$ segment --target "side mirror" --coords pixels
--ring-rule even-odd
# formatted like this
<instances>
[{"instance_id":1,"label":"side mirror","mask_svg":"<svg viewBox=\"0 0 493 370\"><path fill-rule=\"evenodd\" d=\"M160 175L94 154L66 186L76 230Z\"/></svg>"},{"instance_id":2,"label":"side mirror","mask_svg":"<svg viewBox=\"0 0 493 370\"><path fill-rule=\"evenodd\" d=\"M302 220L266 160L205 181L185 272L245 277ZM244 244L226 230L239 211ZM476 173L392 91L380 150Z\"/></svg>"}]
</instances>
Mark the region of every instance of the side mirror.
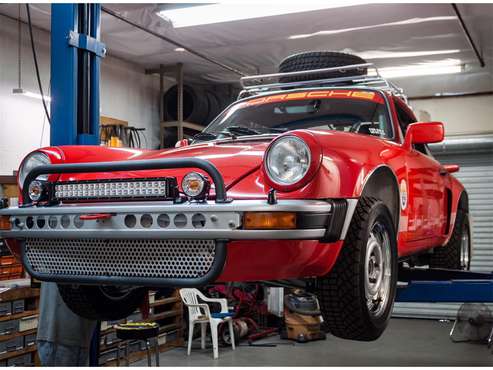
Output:
<instances>
[{"instance_id":1,"label":"side mirror","mask_svg":"<svg viewBox=\"0 0 493 370\"><path fill-rule=\"evenodd\" d=\"M413 144L420 144L437 143L443 141L444 137L444 128L442 122L419 122L408 125L404 143L404 147L411 148Z\"/></svg>"},{"instance_id":2,"label":"side mirror","mask_svg":"<svg viewBox=\"0 0 493 370\"><path fill-rule=\"evenodd\" d=\"M459 165L453 164L449 164L447 165L443 165L443 168L449 173L453 173L458 172L460 168Z\"/></svg>"},{"instance_id":3,"label":"side mirror","mask_svg":"<svg viewBox=\"0 0 493 370\"><path fill-rule=\"evenodd\" d=\"M187 146L189 145L189 143L188 139L184 139L177 141L177 143L175 145L176 148Z\"/></svg>"}]
</instances>

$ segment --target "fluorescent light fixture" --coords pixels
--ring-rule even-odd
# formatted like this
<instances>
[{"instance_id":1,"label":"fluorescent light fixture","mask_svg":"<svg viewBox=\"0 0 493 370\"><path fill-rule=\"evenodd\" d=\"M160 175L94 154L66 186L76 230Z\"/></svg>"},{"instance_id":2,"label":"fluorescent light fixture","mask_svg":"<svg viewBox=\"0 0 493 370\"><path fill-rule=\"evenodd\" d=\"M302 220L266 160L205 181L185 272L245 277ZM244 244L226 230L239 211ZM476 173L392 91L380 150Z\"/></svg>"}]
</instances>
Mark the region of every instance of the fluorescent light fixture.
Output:
<instances>
[{"instance_id":1,"label":"fluorescent light fixture","mask_svg":"<svg viewBox=\"0 0 493 370\"><path fill-rule=\"evenodd\" d=\"M185 48L177 47L179 48L175 48L174 51L177 52L183 52L187 50Z\"/></svg>"},{"instance_id":2,"label":"fluorescent light fixture","mask_svg":"<svg viewBox=\"0 0 493 370\"><path fill-rule=\"evenodd\" d=\"M421 76L438 75L459 73L464 71L464 64L461 64L461 61L457 59L448 59L446 60L405 66L389 67L380 68L378 69L381 76L385 78L399 78Z\"/></svg>"},{"instance_id":3,"label":"fluorescent light fixture","mask_svg":"<svg viewBox=\"0 0 493 370\"><path fill-rule=\"evenodd\" d=\"M437 17L419 18L412 18L394 22L384 23L365 26L359 26L341 29L323 30L308 34L298 34L289 36L288 39L301 39L319 36L324 36L364 30L374 29L397 26L418 24L431 22L456 21L458 17L454 16L435 16Z\"/></svg>"},{"instance_id":4,"label":"fluorescent light fixture","mask_svg":"<svg viewBox=\"0 0 493 370\"><path fill-rule=\"evenodd\" d=\"M28 97L37 99L42 100L43 98L43 96L37 93L32 92L25 90L21 88L14 88L12 92L15 95L22 95ZM45 101L49 102L51 101L51 97L47 96L44 96Z\"/></svg>"},{"instance_id":5,"label":"fluorescent light fixture","mask_svg":"<svg viewBox=\"0 0 493 370\"><path fill-rule=\"evenodd\" d=\"M426 56L438 55L455 54L462 51L459 49L449 49L447 50L440 50L418 51L385 51L375 50L359 52L353 52L363 59L368 60L382 59L403 58L417 57Z\"/></svg>"},{"instance_id":6,"label":"fluorescent light fixture","mask_svg":"<svg viewBox=\"0 0 493 370\"><path fill-rule=\"evenodd\" d=\"M324 9L345 7L364 4L365 2L360 1L310 2L290 2L286 1L272 2L254 2L234 1L230 0L217 3L200 5L194 4L194 6L168 9L162 10L155 14L166 20L172 22L174 28L179 28L227 22L250 19L305 12Z\"/></svg>"}]
</instances>

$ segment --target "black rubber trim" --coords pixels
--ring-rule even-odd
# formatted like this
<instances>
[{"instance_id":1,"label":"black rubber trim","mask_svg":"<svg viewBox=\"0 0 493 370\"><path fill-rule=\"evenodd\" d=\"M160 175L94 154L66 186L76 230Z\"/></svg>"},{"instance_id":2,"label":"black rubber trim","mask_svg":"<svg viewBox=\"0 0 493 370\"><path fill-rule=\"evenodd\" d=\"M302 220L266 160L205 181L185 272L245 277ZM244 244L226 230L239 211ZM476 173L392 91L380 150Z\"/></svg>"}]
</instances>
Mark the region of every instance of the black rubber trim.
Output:
<instances>
[{"instance_id":1,"label":"black rubber trim","mask_svg":"<svg viewBox=\"0 0 493 370\"><path fill-rule=\"evenodd\" d=\"M347 210L347 201L344 199L331 199L332 206L331 217L328 218L327 226L327 231L325 235L320 241L326 243L334 242L339 240L344 223Z\"/></svg>"},{"instance_id":2,"label":"black rubber trim","mask_svg":"<svg viewBox=\"0 0 493 370\"><path fill-rule=\"evenodd\" d=\"M91 276L69 275L47 274L34 271L25 254L25 246L23 241L21 245L22 261L24 266L29 274L36 279L49 282L79 284L98 285L122 285L141 286L164 287L184 288L193 287L200 287L215 282L223 270L226 261L227 251L227 240L216 240L215 253L215 258L209 271L204 275L198 278L147 278L129 277L107 276Z\"/></svg>"},{"instance_id":3,"label":"black rubber trim","mask_svg":"<svg viewBox=\"0 0 493 370\"><path fill-rule=\"evenodd\" d=\"M324 228L328 225L328 221L331 216L331 213L318 213L301 212L297 213L296 228L299 229L319 229Z\"/></svg>"},{"instance_id":4,"label":"black rubber trim","mask_svg":"<svg viewBox=\"0 0 493 370\"><path fill-rule=\"evenodd\" d=\"M215 187L215 199L216 203L225 203L229 202L226 192L224 181L218 169L209 161L197 158L173 158L169 159L162 159L106 162L55 164L38 166L31 170L27 175L23 185L23 190L22 194L25 206L29 206L31 203L29 199L28 192L29 184L40 175L47 174L76 173L85 173L144 170L161 169L192 168L198 168L205 171L211 177Z\"/></svg>"}]
</instances>

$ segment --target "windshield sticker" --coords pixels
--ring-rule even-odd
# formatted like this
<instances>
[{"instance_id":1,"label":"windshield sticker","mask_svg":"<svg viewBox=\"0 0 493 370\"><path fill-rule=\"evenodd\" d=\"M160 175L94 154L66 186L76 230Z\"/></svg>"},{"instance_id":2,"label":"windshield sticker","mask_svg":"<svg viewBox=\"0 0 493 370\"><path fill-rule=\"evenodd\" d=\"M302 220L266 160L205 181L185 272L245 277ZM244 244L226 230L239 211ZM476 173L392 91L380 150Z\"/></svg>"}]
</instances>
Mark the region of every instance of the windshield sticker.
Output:
<instances>
[{"instance_id":1,"label":"windshield sticker","mask_svg":"<svg viewBox=\"0 0 493 370\"><path fill-rule=\"evenodd\" d=\"M346 98L367 100L382 104L383 104L383 99L381 95L371 91L353 90L321 90L317 91L312 91L281 94L267 96L250 100L245 102L247 106L294 100L316 99L323 98L331 98L342 99Z\"/></svg>"}]
</instances>

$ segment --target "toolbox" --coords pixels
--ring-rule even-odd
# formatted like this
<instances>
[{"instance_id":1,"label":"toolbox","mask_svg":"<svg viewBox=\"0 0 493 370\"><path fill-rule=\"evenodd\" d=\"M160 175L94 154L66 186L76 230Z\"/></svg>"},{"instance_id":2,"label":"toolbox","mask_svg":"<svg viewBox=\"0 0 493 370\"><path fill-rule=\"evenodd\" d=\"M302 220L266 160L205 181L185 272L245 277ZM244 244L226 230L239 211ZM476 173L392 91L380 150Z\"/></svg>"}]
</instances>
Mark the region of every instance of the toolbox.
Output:
<instances>
[{"instance_id":1,"label":"toolbox","mask_svg":"<svg viewBox=\"0 0 493 370\"><path fill-rule=\"evenodd\" d=\"M12 307L11 302L2 302L4 303L0 303L0 316L11 315L12 313Z\"/></svg>"},{"instance_id":2,"label":"toolbox","mask_svg":"<svg viewBox=\"0 0 493 370\"><path fill-rule=\"evenodd\" d=\"M32 316L24 317L19 320L19 332L27 331L29 330L36 329L38 325L38 318L37 314Z\"/></svg>"},{"instance_id":3,"label":"toolbox","mask_svg":"<svg viewBox=\"0 0 493 370\"><path fill-rule=\"evenodd\" d=\"M12 302L12 313L15 314L21 313L24 312L25 308L25 302L22 298L22 300L17 300Z\"/></svg>"},{"instance_id":4,"label":"toolbox","mask_svg":"<svg viewBox=\"0 0 493 370\"><path fill-rule=\"evenodd\" d=\"M23 355L11 358L7 360L7 366L11 367L12 366L33 366L32 358L31 353L28 353Z\"/></svg>"},{"instance_id":5,"label":"toolbox","mask_svg":"<svg viewBox=\"0 0 493 370\"><path fill-rule=\"evenodd\" d=\"M29 334L24 336L24 346L25 348L30 347L36 344L36 333L32 333L34 334Z\"/></svg>"},{"instance_id":6,"label":"toolbox","mask_svg":"<svg viewBox=\"0 0 493 370\"><path fill-rule=\"evenodd\" d=\"M17 332L18 332L19 326L19 321L17 320L7 320L9 321L4 321L0 322L0 335L4 335L11 334Z\"/></svg>"},{"instance_id":7,"label":"toolbox","mask_svg":"<svg viewBox=\"0 0 493 370\"><path fill-rule=\"evenodd\" d=\"M8 340L0 342L0 354L2 354L8 352L20 350L24 348L24 341L22 336L18 336Z\"/></svg>"}]
</instances>

